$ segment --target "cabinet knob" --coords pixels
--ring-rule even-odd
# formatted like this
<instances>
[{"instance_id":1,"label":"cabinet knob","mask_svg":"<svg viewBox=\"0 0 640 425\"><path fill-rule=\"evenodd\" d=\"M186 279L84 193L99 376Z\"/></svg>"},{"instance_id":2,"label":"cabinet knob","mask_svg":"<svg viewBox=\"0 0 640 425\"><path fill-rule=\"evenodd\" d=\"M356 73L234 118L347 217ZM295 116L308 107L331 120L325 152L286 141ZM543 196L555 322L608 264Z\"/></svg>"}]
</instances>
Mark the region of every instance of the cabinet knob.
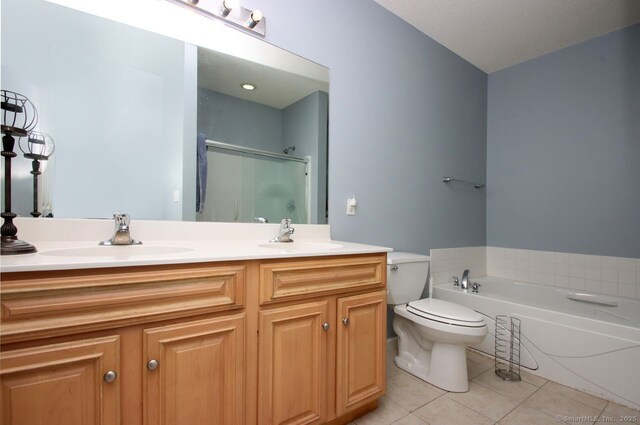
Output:
<instances>
[{"instance_id":1,"label":"cabinet knob","mask_svg":"<svg viewBox=\"0 0 640 425\"><path fill-rule=\"evenodd\" d=\"M347 317L346 317L342 319L342 324L343 322L344 326L349 326L350 322L349 318Z\"/></svg>"},{"instance_id":2,"label":"cabinet knob","mask_svg":"<svg viewBox=\"0 0 640 425\"><path fill-rule=\"evenodd\" d=\"M111 371L106 372L103 377L104 382L109 383L110 383L114 382L117 378L117 374L115 371L109 370Z\"/></svg>"},{"instance_id":3,"label":"cabinet knob","mask_svg":"<svg viewBox=\"0 0 640 425\"><path fill-rule=\"evenodd\" d=\"M322 326L323 330L328 331L330 327L330 324L327 322L323 323Z\"/></svg>"},{"instance_id":4,"label":"cabinet knob","mask_svg":"<svg viewBox=\"0 0 640 425\"><path fill-rule=\"evenodd\" d=\"M158 368L159 364L159 363L157 360L153 359L147 362L147 369L151 371L152 371Z\"/></svg>"}]
</instances>

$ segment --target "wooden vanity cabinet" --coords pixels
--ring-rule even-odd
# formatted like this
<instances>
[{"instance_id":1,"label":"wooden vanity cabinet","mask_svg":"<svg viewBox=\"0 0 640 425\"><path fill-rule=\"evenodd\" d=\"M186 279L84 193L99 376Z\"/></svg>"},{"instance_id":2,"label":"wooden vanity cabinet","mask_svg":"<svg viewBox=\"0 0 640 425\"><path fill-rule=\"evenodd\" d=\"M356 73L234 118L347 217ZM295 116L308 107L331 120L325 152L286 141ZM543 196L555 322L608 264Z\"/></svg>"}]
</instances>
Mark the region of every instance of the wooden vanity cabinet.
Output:
<instances>
[{"instance_id":1,"label":"wooden vanity cabinet","mask_svg":"<svg viewBox=\"0 0 640 425\"><path fill-rule=\"evenodd\" d=\"M49 424L151 425L342 424L375 407L384 390L386 305L386 254L326 257L43 272L3 273L0 291L1 316L0 389L0 425Z\"/></svg>"},{"instance_id":2,"label":"wooden vanity cabinet","mask_svg":"<svg viewBox=\"0 0 640 425\"><path fill-rule=\"evenodd\" d=\"M372 408L385 391L386 301L385 278L385 254L375 256L271 262L261 265L259 328L258 385L258 425L345 423L358 413Z\"/></svg>"},{"instance_id":3,"label":"wooden vanity cabinet","mask_svg":"<svg viewBox=\"0 0 640 425\"><path fill-rule=\"evenodd\" d=\"M116 425L120 423L120 382L117 378L117 373L120 369L119 354L119 336L111 336L103 338L85 339L64 343L40 346L7 352L2 354L0 366L1 384L1 407L0 424L5 425L47 424L70 425Z\"/></svg>"},{"instance_id":4,"label":"wooden vanity cabinet","mask_svg":"<svg viewBox=\"0 0 640 425\"><path fill-rule=\"evenodd\" d=\"M2 321L0 325L2 348L0 355L1 425L53 424L106 425L203 424L244 425L245 357L245 289L248 264L242 262L3 274L1 291Z\"/></svg>"},{"instance_id":5,"label":"wooden vanity cabinet","mask_svg":"<svg viewBox=\"0 0 640 425\"><path fill-rule=\"evenodd\" d=\"M244 424L244 314L188 322L156 328L144 329L143 334L143 357L146 369L143 374L143 402L146 425L201 424Z\"/></svg>"}]
</instances>

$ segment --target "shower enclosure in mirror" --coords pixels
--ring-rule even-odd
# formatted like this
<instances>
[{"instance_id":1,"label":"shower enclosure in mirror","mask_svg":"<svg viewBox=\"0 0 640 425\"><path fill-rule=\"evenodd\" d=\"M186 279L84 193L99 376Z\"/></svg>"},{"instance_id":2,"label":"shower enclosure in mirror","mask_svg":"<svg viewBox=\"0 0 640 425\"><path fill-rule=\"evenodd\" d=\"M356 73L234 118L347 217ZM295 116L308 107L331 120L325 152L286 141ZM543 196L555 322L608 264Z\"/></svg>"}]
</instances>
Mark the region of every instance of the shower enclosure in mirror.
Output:
<instances>
[{"instance_id":1,"label":"shower enclosure in mirror","mask_svg":"<svg viewBox=\"0 0 640 425\"><path fill-rule=\"evenodd\" d=\"M307 162L302 160L277 158L248 152L233 151L210 146L208 152L209 171L207 185L207 199L213 198L213 202L205 202L204 211L196 217L198 221L248 222L260 217L272 222L277 222L285 216L297 223L308 223L308 189Z\"/></svg>"},{"instance_id":2,"label":"shower enclosure in mirror","mask_svg":"<svg viewBox=\"0 0 640 425\"><path fill-rule=\"evenodd\" d=\"M65 0L2 0L1 44L2 88L24 93L36 104L40 117L38 130L48 133L56 140L56 155L44 164L39 201L40 211L58 218L110 218L114 210L125 210L135 219L210 221L253 221L256 216L275 222L286 216L299 223L327 223L328 69L238 31L217 24L169 2L141 0L128 8L126 14L97 13L100 6L108 11L112 4L128 4L122 0L110 2L73 2ZM17 157L13 165L13 204L15 212L26 217L33 208L30 161ZM198 134L206 136L208 166L204 207L197 213L196 194ZM244 83L254 85L254 91L241 88ZM38 31L25 30L24 22Z\"/></svg>"}]
</instances>

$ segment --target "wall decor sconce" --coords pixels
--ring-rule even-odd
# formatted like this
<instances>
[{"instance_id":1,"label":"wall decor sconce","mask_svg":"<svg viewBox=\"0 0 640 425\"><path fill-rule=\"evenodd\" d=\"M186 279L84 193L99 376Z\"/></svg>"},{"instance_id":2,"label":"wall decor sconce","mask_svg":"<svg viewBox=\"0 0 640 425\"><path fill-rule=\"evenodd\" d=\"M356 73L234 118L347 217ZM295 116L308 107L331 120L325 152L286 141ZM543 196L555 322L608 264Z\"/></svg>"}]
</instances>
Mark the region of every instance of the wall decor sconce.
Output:
<instances>
[{"instance_id":1,"label":"wall decor sconce","mask_svg":"<svg viewBox=\"0 0 640 425\"><path fill-rule=\"evenodd\" d=\"M265 36L266 26L266 20L261 11L257 9L252 11L243 7L239 4L239 0L220 0L220 4L213 0L166 0L176 4L187 7L205 16L218 19L250 32Z\"/></svg>"},{"instance_id":2,"label":"wall decor sconce","mask_svg":"<svg viewBox=\"0 0 640 425\"><path fill-rule=\"evenodd\" d=\"M1 155L4 159L4 192L5 206L4 210L0 215L4 221L0 229L1 255L12 255L33 253L37 251L33 245L18 239L17 234L18 229L12 221L17 215L11 211L11 160L18 155L14 151L16 137L19 139L26 136L37 125L38 117L37 110L31 101L24 95L8 90L0 90L0 105L2 116L1 131L3 135L2 140L2 150Z\"/></svg>"},{"instance_id":3,"label":"wall decor sconce","mask_svg":"<svg viewBox=\"0 0 640 425\"><path fill-rule=\"evenodd\" d=\"M29 173L33 175L33 210L30 214L34 217L38 217L42 214L38 210L38 176L42 174L40 170L40 161L46 161L52 156L55 150L55 144L51 136L45 133L35 131L31 131L26 138L22 138L19 142L19 148L23 153L25 158L32 160L32 171Z\"/></svg>"}]
</instances>

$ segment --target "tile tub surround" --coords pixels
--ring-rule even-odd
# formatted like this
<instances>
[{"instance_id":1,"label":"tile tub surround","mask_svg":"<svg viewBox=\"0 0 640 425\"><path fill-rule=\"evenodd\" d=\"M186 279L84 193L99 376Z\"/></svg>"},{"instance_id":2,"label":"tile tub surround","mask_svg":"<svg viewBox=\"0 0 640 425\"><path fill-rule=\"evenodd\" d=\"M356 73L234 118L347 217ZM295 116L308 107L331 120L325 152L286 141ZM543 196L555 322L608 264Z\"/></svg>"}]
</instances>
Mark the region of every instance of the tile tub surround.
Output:
<instances>
[{"instance_id":1,"label":"tile tub surround","mask_svg":"<svg viewBox=\"0 0 640 425\"><path fill-rule=\"evenodd\" d=\"M557 252L491 247L487 247L487 275L494 277L499 277L532 283L554 286L579 291L585 291L630 298L640 299L640 258L633 258L587 255Z\"/></svg>"},{"instance_id":2,"label":"tile tub surround","mask_svg":"<svg viewBox=\"0 0 640 425\"><path fill-rule=\"evenodd\" d=\"M640 299L640 258L632 258L589 255L485 246L431 250L431 274L434 285L452 282L452 276L461 276L464 269L470 269L471 279L486 276L497 277L576 290L630 298Z\"/></svg>"},{"instance_id":3,"label":"tile tub surround","mask_svg":"<svg viewBox=\"0 0 640 425\"><path fill-rule=\"evenodd\" d=\"M546 380L526 372L522 372L522 382L505 382L494 374L494 360L471 350L468 351L467 360L470 382L470 391L466 393L449 393L431 385L397 368L393 363L393 358L397 354L396 347L389 342L387 356L387 395L382 398L378 409L354 421L350 425L465 425L492 424L515 425L549 425L561 423L593 423L599 421L621 423L624 416L631 423L640 423L640 412Z\"/></svg>"},{"instance_id":4,"label":"tile tub surround","mask_svg":"<svg viewBox=\"0 0 640 425\"><path fill-rule=\"evenodd\" d=\"M429 252L431 257L430 272L435 285L448 282L452 282L452 276L457 276L461 278L464 270L469 268L471 278L479 277L487 275L487 250L485 246L479 246L475 247L470 247L439 249L433 249Z\"/></svg>"}]
</instances>

